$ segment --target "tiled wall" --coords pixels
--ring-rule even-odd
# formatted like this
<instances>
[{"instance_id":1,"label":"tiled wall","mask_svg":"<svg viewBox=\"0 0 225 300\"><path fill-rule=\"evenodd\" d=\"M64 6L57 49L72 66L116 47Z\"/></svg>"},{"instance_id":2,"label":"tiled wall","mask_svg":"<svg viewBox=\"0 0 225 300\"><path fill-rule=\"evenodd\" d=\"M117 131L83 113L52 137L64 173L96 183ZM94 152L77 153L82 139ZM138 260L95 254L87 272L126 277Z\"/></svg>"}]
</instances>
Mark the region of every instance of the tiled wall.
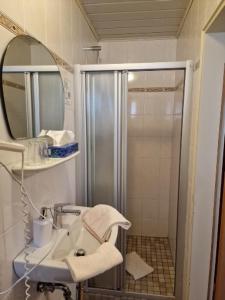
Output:
<instances>
[{"instance_id":1,"label":"tiled wall","mask_svg":"<svg viewBox=\"0 0 225 300\"><path fill-rule=\"evenodd\" d=\"M174 92L128 92L128 182L127 193L128 197L127 202L128 216L132 223L130 234L149 236L164 237L168 237L168 225L170 190L170 176L172 153L173 114L174 104ZM129 82L128 88L143 87L174 87L175 81L175 71L155 71L153 72L142 72L132 73L134 77L133 81Z\"/></svg>"},{"instance_id":2,"label":"tiled wall","mask_svg":"<svg viewBox=\"0 0 225 300\"><path fill-rule=\"evenodd\" d=\"M40 0L36 1L28 0L2 0L0 9L23 29L31 34L46 45L64 60L71 65L75 63L96 63L96 56L90 55L87 58L81 47L96 44L96 40L92 34L74 0ZM23 247L23 228L21 210L18 187L13 183L11 179L1 167L0 170L0 290L7 288L16 279L12 267L12 260ZM34 203L39 207L59 202L75 202L75 161L73 160L65 164L43 172L35 174L27 178L25 183ZM73 83L73 74L61 68L63 79L68 82L72 101L71 105L66 105L65 110L65 121L64 128L74 130L75 117ZM7 44L15 35L4 27L0 26L0 35L1 39L0 52L1 56ZM24 289L23 284L19 284L12 292L5 296L0 295L0 299L16 299L20 300L24 299ZM6 140L10 140L6 127L2 110L2 106L0 106L0 139ZM19 154L6 153L0 150L0 160L6 163L10 163L20 160ZM35 284L31 290L31 299L46 299L46 296L37 295ZM61 299L62 293L56 293L48 298Z\"/></svg>"},{"instance_id":3,"label":"tiled wall","mask_svg":"<svg viewBox=\"0 0 225 300\"><path fill-rule=\"evenodd\" d=\"M196 63L202 60L201 54L201 34L204 27L207 23L212 15L216 10L220 3L225 2L222 0L194 0L192 4L177 42L177 60L182 60L191 59ZM185 248L186 252L185 257L185 273L184 280L185 292L184 299L189 299L189 283L190 265L191 256L196 258L192 261L198 261L197 255L202 256L202 253L198 251L191 253L193 222L193 214L195 182L195 172L196 154L198 127L198 119L200 92L200 81L201 71L198 67L194 72L193 83L193 103L191 128L190 159L189 193L188 197L189 213L187 221L187 234L188 240ZM203 268L197 264L193 264L193 268L191 288L195 287L201 294L203 285L201 280L204 278L195 270L201 271ZM194 242L196 249L201 249L201 240L204 236L197 236ZM196 294L194 299L205 299ZM208 281L208 274L203 274L207 279ZM207 294L207 291L203 292ZM207 282L205 282L206 286Z\"/></svg>"},{"instance_id":4,"label":"tiled wall","mask_svg":"<svg viewBox=\"0 0 225 300\"><path fill-rule=\"evenodd\" d=\"M99 43L102 47L102 51L100 53L100 62L104 64L111 63L126 63L149 62L172 61L176 61L176 39L161 39L157 40L149 39L140 39L136 40L129 40L107 41L103 41Z\"/></svg>"},{"instance_id":5,"label":"tiled wall","mask_svg":"<svg viewBox=\"0 0 225 300\"><path fill-rule=\"evenodd\" d=\"M170 195L170 174L172 154L171 150L172 144L173 112L174 96L174 92L153 93L147 92L130 92L128 96L128 201L127 205L128 211L128 215L133 223L130 233L157 236L168 236L169 199ZM126 63L172 61L176 61L176 39L144 40L138 40L116 41L101 41L102 49L100 56L101 63ZM135 80L129 84L129 87L161 87L170 86L174 87L175 83L175 74L172 72L148 72L143 72L142 75L135 74Z\"/></svg>"}]
</instances>

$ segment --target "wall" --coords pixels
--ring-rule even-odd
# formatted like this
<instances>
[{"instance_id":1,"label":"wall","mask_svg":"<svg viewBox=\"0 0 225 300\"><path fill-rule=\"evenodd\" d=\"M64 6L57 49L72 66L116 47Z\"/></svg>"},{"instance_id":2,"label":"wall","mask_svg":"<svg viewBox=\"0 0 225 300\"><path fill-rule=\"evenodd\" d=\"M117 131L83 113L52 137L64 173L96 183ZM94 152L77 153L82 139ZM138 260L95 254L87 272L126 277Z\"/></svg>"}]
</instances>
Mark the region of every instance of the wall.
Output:
<instances>
[{"instance_id":1,"label":"wall","mask_svg":"<svg viewBox=\"0 0 225 300\"><path fill-rule=\"evenodd\" d=\"M127 202L128 217L132 223L130 234L160 237L168 237L168 224L171 181L170 175L172 154L172 139L174 116L174 91L168 92L163 91L135 92L128 92L128 159L127 163L128 167L127 192L128 197ZM128 89L135 88L174 87L175 85L175 71L155 71L153 72L143 71L138 73L133 72L134 80L128 83Z\"/></svg>"},{"instance_id":2,"label":"wall","mask_svg":"<svg viewBox=\"0 0 225 300\"><path fill-rule=\"evenodd\" d=\"M201 78L202 72L201 68L202 56L201 46L203 45L201 37L202 31L212 15L216 10L220 3L225 2L221 0L194 0L191 6L186 18L177 42L177 60L184 60L189 59L193 60L196 64L193 81L193 107L192 112L190 153L188 202L188 208L189 214L187 218L187 223L186 228L188 238L186 242L185 269L185 275L183 279L185 289L183 299L204 300L206 299L207 291L209 268L209 264L208 260L203 263L197 259L202 257L209 251L210 253L210 248L202 248L201 240L210 236L211 232L208 232L203 226L201 231L204 235L199 232L193 241L193 252L192 249L192 230L195 236L195 231L200 228L198 222L193 226L193 217L198 219L198 213L201 209L202 205L198 206L198 205L195 195L195 188L196 155L198 132L198 122L200 99ZM204 215L198 221L205 219ZM191 284L189 274L192 274ZM191 266L191 255L193 263ZM208 269L205 273L205 266ZM197 249L201 249L200 253Z\"/></svg>"},{"instance_id":3,"label":"wall","mask_svg":"<svg viewBox=\"0 0 225 300\"><path fill-rule=\"evenodd\" d=\"M7 15L23 29L28 32L45 44L72 67L74 63L95 63L97 58L93 55L86 57L81 47L95 44L96 41L85 21L80 11L73 0L41 0L37 1L25 0L1 0L1 12ZM7 288L16 279L12 267L12 260L23 247L23 228L21 210L18 187L12 181L8 174L1 167L0 172L1 179L0 182L0 290ZM43 205L49 205L58 202L75 202L75 162L72 160L64 165L33 175L27 178L25 182L27 188L35 204L39 207ZM71 95L71 104L65 106L65 117L64 128L74 130L75 103L73 88L73 74L61 68L63 79L67 82ZM0 54L1 56L7 44L15 35L15 34L4 27L0 25L0 35L1 39ZM24 299L24 289L23 284L19 284L12 292L5 296L0 296L0 299ZM6 127L2 110L2 106L0 106L0 139L6 140L10 140ZM21 157L17 154L6 153L2 151L0 153L1 162L10 163L17 162ZM34 285L31 290L31 299L46 299L46 296L41 296L36 294ZM61 292L60 294L48 297L48 299L61 299Z\"/></svg>"},{"instance_id":4,"label":"wall","mask_svg":"<svg viewBox=\"0 0 225 300\"><path fill-rule=\"evenodd\" d=\"M100 63L104 64L113 63L126 63L149 62L172 61L176 61L176 39L161 39L157 40L149 39L141 39L137 40L123 40L103 41L99 43L102 47L102 51L100 53Z\"/></svg>"},{"instance_id":5,"label":"wall","mask_svg":"<svg viewBox=\"0 0 225 300\"><path fill-rule=\"evenodd\" d=\"M223 126L223 132L220 133L221 125L221 120L224 123L224 111L221 111L222 103L222 96L224 80L225 52L225 33L217 33L213 34L208 34L205 40L205 49L203 57L203 70L201 83L202 87L200 98L199 127L199 134L197 146L196 175L196 184L194 197L195 201L195 213L193 221L193 235L191 271L190 280L191 284L190 297L192 300L196 297L203 300L207 294L209 275L212 271L214 266L210 269L212 240L212 233L214 218L218 213L220 200L220 196L222 169L222 160L224 144L224 124ZM198 241L200 235L201 237L201 246L204 251L199 251L199 245ZM195 276L201 276L201 289L199 289L199 282ZM220 161L217 159L220 155ZM201 269L198 268L201 264ZM210 118L210 124L208 121Z\"/></svg>"},{"instance_id":6,"label":"wall","mask_svg":"<svg viewBox=\"0 0 225 300\"><path fill-rule=\"evenodd\" d=\"M179 155L176 154L179 150L179 128L180 116L177 111L177 104L173 112L174 98L175 95L180 101L179 93L169 93L128 93L128 99L128 191L128 215L131 219L133 223L130 233L158 236L169 236L173 257L175 256L176 221L177 189L178 173L177 168ZM172 61L176 61L176 39L142 40L137 40L101 41L102 50L100 54L100 63L126 63ZM136 75L134 83L129 86L135 85L152 87L161 86L175 86L175 72L158 72L147 75L147 71L142 77ZM175 176L170 184L170 175ZM178 77L177 82L182 79L182 74ZM153 120L153 110L156 120ZM171 132L167 129L171 127ZM163 123L165 127L163 131Z\"/></svg>"}]
</instances>

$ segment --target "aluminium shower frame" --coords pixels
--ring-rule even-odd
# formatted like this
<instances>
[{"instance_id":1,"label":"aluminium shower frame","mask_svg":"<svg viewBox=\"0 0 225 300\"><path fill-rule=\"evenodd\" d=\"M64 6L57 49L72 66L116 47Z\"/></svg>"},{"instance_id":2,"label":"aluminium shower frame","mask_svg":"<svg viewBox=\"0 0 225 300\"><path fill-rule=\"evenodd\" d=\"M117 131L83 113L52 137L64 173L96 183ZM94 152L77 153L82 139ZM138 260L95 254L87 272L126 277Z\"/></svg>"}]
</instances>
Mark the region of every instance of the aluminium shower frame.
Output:
<instances>
[{"instance_id":1,"label":"aluminium shower frame","mask_svg":"<svg viewBox=\"0 0 225 300\"><path fill-rule=\"evenodd\" d=\"M85 123L86 117L84 100L85 98L85 91L80 86L84 86L85 76L85 72L112 71L120 71L124 72L135 71L180 70L185 70L184 83L183 106L181 139L180 156L179 182L178 199L177 230L176 265L175 292L175 296L168 297L168 296L149 295L118 291L108 290L96 288L88 288L88 292L95 294L100 294L99 293L116 296L130 297L134 296L138 298L155 299L162 300L167 299L174 299L179 300L183 298L183 290L185 266L187 263L187 258L185 261L185 249L188 230L189 228L188 219L191 213L191 208L187 201L188 197L189 175L190 141L191 122L192 102L192 82L194 66L192 61L185 61L181 62L165 62L143 63L112 64L84 65L75 65L75 71L77 75L76 83L78 99L77 104L77 110L78 114L81 114L79 121L83 124L79 126L78 133L84 153L86 149L86 132ZM122 188L125 198L126 196L126 177L123 173L122 178ZM85 178L87 178L87 163L85 158L84 165ZM126 159L124 159L122 167L124 173L126 169ZM126 145L122 151L122 156L126 155ZM122 117L123 117L123 122L126 122L125 112ZM125 91L121 97L128 97ZM126 141L126 137L122 135L122 141ZM85 183L85 192L87 189L87 180ZM82 110L78 108L79 104L82 106Z\"/></svg>"}]
</instances>

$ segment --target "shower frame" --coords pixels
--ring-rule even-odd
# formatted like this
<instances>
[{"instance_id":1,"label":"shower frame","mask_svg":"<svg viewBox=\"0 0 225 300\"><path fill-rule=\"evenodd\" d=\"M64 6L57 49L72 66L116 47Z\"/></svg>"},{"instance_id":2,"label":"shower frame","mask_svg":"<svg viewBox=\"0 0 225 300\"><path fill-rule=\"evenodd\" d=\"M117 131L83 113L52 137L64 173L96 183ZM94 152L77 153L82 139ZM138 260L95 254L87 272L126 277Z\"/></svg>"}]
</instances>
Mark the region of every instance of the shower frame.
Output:
<instances>
[{"instance_id":1,"label":"shower frame","mask_svg":"<svg viewBox=\"0 0 225 300\"><path fill-rule=\"evenodd\" d=\"M86 199L79 204L86 205L87 203L87 161L87 157L85 154L87 150L86 122L85 85L85 72L101 72L105 71L120 72L145 71L184 70L184 87L183 100L182 123L181 138L180 157L179 180L177 225L176 258L175 296L167 297L169 296L139 294L135 293L97 288L93 288L86 286L86 292L93 294L103 294L118 297L131 297L162 300L176 299L178 300L183 298L183 291L185 264L187 265L185 258L186 253L185 250L188 228L188 219L191 212L191 208L187 201L188 197L189 171L190 143L191 115L192 109L192 82L194 67L192 61L188 60L189 61L173 62L136 63L118 64L82 65L76 65L75 72L77 75L75 84L77 88L77 112L78 116L77 125L77 132L80 143L81 152L82 152L80 164L77 164L76 171L80 180L77 184L84 187L76 190L78 199ZM127 80L121 83L125 88L121 96L127 98ZM126 188L126 176L122 173L123 187ZM124 160L122 169L125 173L126 163ZM121 155L125 155L126 149L125 145ZM126 122L126 116L122 116L123 122ZM126 189L122 192L126 195Z\"/></svg>"}]
</instances>

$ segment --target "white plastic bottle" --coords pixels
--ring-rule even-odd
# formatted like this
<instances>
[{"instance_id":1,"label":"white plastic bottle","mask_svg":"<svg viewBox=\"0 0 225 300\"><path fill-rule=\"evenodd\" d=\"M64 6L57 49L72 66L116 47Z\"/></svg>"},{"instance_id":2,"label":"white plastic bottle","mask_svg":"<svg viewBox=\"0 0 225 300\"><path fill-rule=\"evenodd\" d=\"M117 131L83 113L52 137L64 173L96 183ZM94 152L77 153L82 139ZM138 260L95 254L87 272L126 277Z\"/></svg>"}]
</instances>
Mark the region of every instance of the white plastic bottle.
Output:
<instances>
[{"instance_id":1,"label":"white plastic bottle","mask_svg":"<svg viewBox=\"0 0 225 300\"><path fill-rule=\"evenodd\" d=\"M41 212L43 216L47 217L46 218L45 218L41 216L37 219L34 219L33 222L33 243L35 247L42 247L49 243L51 239L52 235L52 219L47 216L47 208L42 208Z\"/></svg>"}]
</instances>

